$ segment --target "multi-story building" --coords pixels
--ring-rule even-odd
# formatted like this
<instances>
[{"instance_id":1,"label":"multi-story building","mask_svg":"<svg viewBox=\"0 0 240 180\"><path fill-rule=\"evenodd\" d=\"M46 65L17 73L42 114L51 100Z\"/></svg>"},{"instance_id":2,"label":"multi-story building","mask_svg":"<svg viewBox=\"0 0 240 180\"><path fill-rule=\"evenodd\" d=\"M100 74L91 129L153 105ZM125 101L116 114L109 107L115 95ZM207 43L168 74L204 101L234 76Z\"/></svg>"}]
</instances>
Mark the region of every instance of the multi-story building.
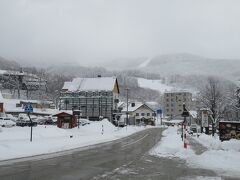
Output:
<instances>
[{"instance_id":1,"label":"multi-story building","mask_svg":"<svg viewBox=\"0 0 240 180\"><path fill-rule=\"evenodd\" d=\"M189 111L192 107L192 95L190 92L184 91L179 91L177 92L168 92L164 93L164 108L165 116L172 117L180 115L183 111L183 104L185 104L187 109L189 109Z\"/></svg>"},{"instance_id":2,"label":"multi-story building","mask_svg":"<svg viewBox=\"0 0 240 180\"><path fill-rule=\"evenodd\" d=\"M102 77L100 76L96 78L75 78L70 82L65 82L60 95L60 103L59 110L69 110L76 109L81 110L82 114L81 117L85 118L89 118L91 120L98 120L101 118L107 118L111 121L113 120L114 114L117 110L117 106L119 93L119 88L117 79L114 77Z\"/></svg>"}]
</instances>

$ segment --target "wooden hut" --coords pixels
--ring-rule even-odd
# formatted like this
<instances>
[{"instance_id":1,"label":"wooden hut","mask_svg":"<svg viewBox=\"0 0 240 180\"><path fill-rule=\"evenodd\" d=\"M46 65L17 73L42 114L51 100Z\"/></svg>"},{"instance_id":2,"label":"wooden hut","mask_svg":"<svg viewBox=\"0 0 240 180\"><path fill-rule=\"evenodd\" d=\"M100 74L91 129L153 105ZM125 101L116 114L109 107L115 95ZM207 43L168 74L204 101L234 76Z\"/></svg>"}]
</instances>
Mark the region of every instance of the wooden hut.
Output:
<instances>
[{"instance_id":1,"label":"wooden hut","mask_svg":"<svg viewBox=\"0 0 240 180\"><path fill-rule=\"evenodd\" d=\"M76 127L77 125L77 120L75 116L74 116L72 112L70 112L66 111L66 112L63 111L59 113L54 115L55 116L57 116L57 127L66 129L70 129Z\"/></svg>"}]
</instances>

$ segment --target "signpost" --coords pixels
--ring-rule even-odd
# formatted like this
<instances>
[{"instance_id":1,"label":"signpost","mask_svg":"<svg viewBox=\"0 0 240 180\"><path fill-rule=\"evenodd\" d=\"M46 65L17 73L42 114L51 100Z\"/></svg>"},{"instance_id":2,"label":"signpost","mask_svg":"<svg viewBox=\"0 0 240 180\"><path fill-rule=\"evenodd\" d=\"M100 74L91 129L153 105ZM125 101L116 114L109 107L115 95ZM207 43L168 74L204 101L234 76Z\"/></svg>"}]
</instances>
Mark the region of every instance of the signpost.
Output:
<instances>
[{"instance_id":1,"label":"signpost","mask_svg":"<svg viewBox=\"0 0 240 180\"><path fill-rule=\"evenodd\" d=\"M186 108L185 104L183 104L183 108L182 117L184 117L184 120L182 124L182 139L184 143L184 148L187 149L187 144L186 129L186 125L187 121L186 123L186 117L189 117L189 113Z\"/></svg>"},{"instance_id":2,"label":"signpost","mask_svg":"<svg viewBox=\"0 0 240 180\"><path fill-rule=\"evenodd\" d=\"M73 115L76 116L77 114L78 122L77 120L78 127L79 129L79 123L80 125L79 120L82 115L82 114L81 110L73 110Z\"/></svg>"},{"instance_id":3,"label":"signpost","mask_svg":"<svg viewBox=\"0 0 240 180\"><path fill-rule=\"evenodd\" d=\"M31 119L30 114L31 113L33 112L33 108L31 103L29 101L25 106L25 112L27 113L30 120L31 131L30 140L32 143L32 131L33 123Z\"/></svg>"},{"instance_id":4,"label":"signpost","mask_svg":"<svg viewBox=\"0 0 240 180\"><path fill-rule=\"evenodd\" d=\"M203 110L202 113L202 117L201 128L201 132L203 132L203 128L205 128L205 133L208 134L209 132L209 124L208 115L208 111L207 110Z\"/></svg>"},{"instance_id":5,"label":"signpost","mask_svg":"<svg viewBox=\"0 0 240 180\"><path fill-rule=\"evenodd\" d=\"M162 109L157 109L157 117L160 116L160 122L161 120L160 125L162 125Z\"/></svg>"}]
</instances>

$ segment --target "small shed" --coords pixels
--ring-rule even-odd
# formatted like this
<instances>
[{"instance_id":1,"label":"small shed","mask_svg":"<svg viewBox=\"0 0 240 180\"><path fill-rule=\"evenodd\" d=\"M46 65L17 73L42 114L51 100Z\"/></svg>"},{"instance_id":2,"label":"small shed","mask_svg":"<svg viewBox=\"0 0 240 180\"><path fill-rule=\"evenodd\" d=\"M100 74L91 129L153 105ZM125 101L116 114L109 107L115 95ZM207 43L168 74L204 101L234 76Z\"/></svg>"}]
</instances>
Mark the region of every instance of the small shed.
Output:
<instances>
[{"instance_id":1,"label":"small shed","mask_svg":"<svg viewBox=\"0 0 240 180\"><path fill-rule=\"evenodd\" d=\"M70 129L75 127L77 126L77 122L76 118L73 114L72 112L66 111L62 111L62 112L57 113L59 114L52 115L57 117L57 127L66 129Z\"/></svg>"}]
</instances>

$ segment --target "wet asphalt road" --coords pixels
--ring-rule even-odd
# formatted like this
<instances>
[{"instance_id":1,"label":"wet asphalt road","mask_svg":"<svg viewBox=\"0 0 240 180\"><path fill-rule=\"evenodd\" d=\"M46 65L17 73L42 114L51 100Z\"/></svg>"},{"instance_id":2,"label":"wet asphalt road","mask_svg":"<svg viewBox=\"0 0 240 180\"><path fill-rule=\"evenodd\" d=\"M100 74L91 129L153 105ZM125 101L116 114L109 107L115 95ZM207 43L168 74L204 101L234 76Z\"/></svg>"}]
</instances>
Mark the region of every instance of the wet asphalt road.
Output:
<instances>
[{"instance_id":1,"label":"wet asphalt road","mask_svg":"<svg viewBox=\"0 0 240 180\"><path fill-rule=\"evenodd\" d=\"M96 180L100 179L119 180L150 180L193 179L204 178L206 179L213 178L218 180L223 178L217 176L214 172L201 169L192 169L188 167L184 161L179 159L158 158L149 155L148 152L161 138L162 129L156 128L143 130L142 131L125 138L108 143L103 143L103 144L82 149L75 149L75 150L53 155L44 156L40 156L35 158L29 158L17 161L4 162L0 162L0 180L82 180L92 179Z\"/></svg>"},{"instance_id":2,"label":"wet asphalt road","mask_svg":"<svg viewBox=\"0 0 240 180\"><path fill-rule=\"evenodd\" d=\"M93 179L99 175L113 170L119 167L129 163L137 160L159 141L161 137L161 129L155 128L153 129L147 129L141 132L139 132L128 137L108 143L91 148L79 151L68 152L68 154L62 156L44 159L38 158L34 160L30 160L21 162L14 162L14 161L9 164L0 163L0 180L16 180L49 180L54 179L58 180L65 179L71 180L74 179Z\"/></svg>"}]
</instances>

